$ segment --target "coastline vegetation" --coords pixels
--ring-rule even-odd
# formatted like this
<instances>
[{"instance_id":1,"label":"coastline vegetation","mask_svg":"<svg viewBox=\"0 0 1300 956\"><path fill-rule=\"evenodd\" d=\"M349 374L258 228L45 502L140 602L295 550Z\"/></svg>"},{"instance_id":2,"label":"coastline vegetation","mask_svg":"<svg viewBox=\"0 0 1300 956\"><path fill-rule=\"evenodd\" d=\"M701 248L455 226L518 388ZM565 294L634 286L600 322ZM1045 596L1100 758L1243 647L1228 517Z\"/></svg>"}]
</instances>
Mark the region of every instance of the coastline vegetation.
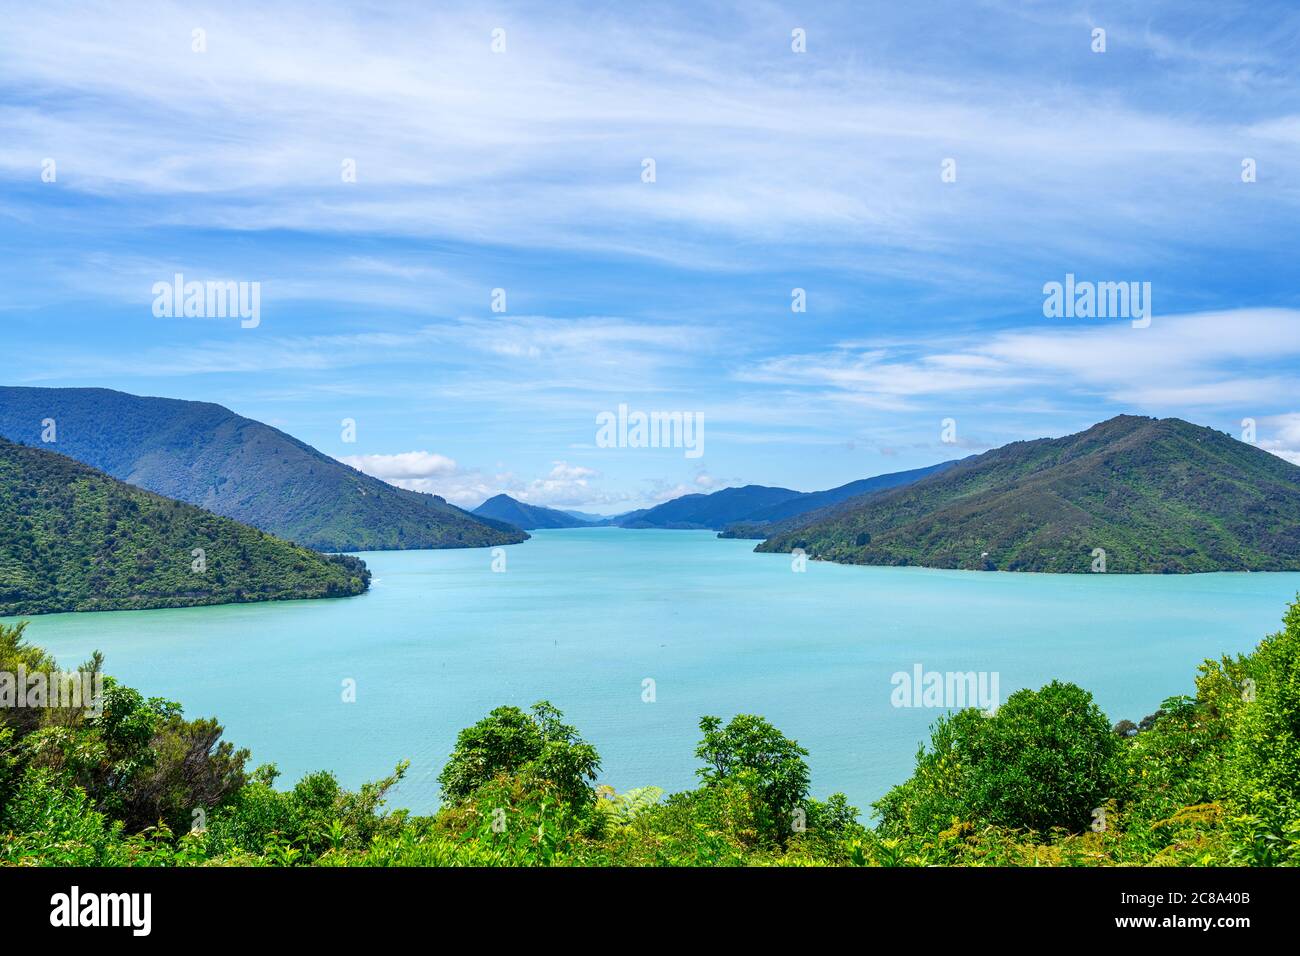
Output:
<instances>
[{"instance_id":1,"label":"coastline vegetation","mask_svg":"<svg viewBox=\"0 0 1300 956\"><path fill-rule=\"evenodd\" d=\"M61 454L0 440L0 617L68 611L125 610L361 595L369 586L371 574L362 560L351 555L321 554L208 511L128 485Z\"/></svg>"},{"instance_id":2,"label":"coastline vegetation","mask_svg":"<svg viewBox=\"0 0 1300 956\"><path fill-rule=\"evenodd\" d=\"M815 800L804 749L758 715L701 718L696 789L667 796L651 785L619 793L598 785L599 752L546 701L529 708L499 707L460 734L439 780L443 807L430 817L386 808L386 797L407 767L350 792L326 771L306 775L290 789L277 789L274 766L247 769L249 754L224 741L216 719L187 720L177 703L150 698L107 677L98 711L0 707L0 865L37 866L770 866L919 866L1300 865L1300 598L1287 609L1282 630L1264 639L1252 653L1201 664L1192 694L1169 699L1143 721L1110 724L1085 689L1062 682L1016 692L991 717L971 708L938 718L910 776L875 803L873 827L839 794ZM21 625L0 628L0 673L56 669L49 654L25 642ZM97 654L82 669L100 671Z\"/></svg>"},{"instance_id":3,"label":"coastline vegetation","mask_svg":"<svg viewBox=\"0 0 1300 956\"><path fill-rule=\"evenodd\" d=\"M1061 573L1193 573L1223 571L1291 571L1300 569L1300 466L1217 430L1176 419L1120 415L1069 436L1015 442L963 460L921 480L780 521L764 530L742 523L730 536L751 538L763 530L770 536L754 549L760 552L804 551L809 558L849 564L915 566L950 569Z\"/></svg>"}]
</instances>

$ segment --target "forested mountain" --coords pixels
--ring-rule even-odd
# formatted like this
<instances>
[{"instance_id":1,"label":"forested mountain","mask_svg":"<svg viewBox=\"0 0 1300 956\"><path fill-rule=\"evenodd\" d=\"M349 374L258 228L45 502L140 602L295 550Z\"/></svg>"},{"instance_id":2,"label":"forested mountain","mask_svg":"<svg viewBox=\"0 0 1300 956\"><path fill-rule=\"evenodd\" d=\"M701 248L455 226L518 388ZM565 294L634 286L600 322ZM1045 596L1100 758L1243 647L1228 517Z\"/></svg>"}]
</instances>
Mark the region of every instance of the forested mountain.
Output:
<instances>
[{"instance_id":1,"label":"forested mountain","mask_svg":"<svg viewBox=\"0 0 1300 956\"><path fill-rule=\"evenodd\" d=\"M365 592L370 576L365 564L355 557L322 555L193 506L132 487L60 454L0 440L0 617L62 611L158 608L256 601L348 596Z\"/></svg>"},{"instance_id":2,"label":"forested mountain","mask_svg":"<svg viewBox=\"0 0 1300 956\"><path fill-rule=\"evenodd\" d=\"M852 498L908 484L952 466L956 461L948 461L936 465L857 480L825 491L806 493L755 512L738 522L727 526L719 536L726 538L766 538L776 531L779 524Z\"/></svg>"},{"instance_id":3,"label":"forested mountain","mask_svg":"<svg viewBox=\"0 0 1300 956\"><path fill-rule=\"evenodd\" d=\"M578 519L586 524L597 525L609 523L611 517L592 513L567 509L561 509L563 513L571 517Z\"/></svg>"},{"instance_id":4,"label":"forested mountain","mask_svg":"<svg viewBox=\"0 0 1300 956\"><path fill-rule=\"evenodd\" d=\"M540 506L530 505L505 494L498 494L470 512L479 517L499 520L525 530L580 527L588 526L592 523L578 518L566 512Z\"/></svg>"},{"instance_id":5,"label":"forested mountain","mask_svg":"<svg viewBox=\"0 0 1300 956\"><path fill-rule=\"evenodd\" d=\"M954 462L945 462L937 465L862 479L824 491L804 493L785 488L754 485L724 489L708 494L685 495L649 509L616 518L613 522L630 528L661 528L728 529L725 537L766 537L768 532L764 530L767 525L873 491L906 484L951 466Z\"/></svg>"},{"instance_id":6,"label":"forested mountain","mask_svg":"<svg viewBox=\"0 0 1300 956\"><path fill-rule=\"evenodd\" d=\"M1064 438L1018 442L967 459L911 485L859 498L786 522L757 551L788 551L799 546L814 558L861 564L911 564L948 568L1069 572L1093 571L1097 548L1105 552L1105 568L1112 572L1178 572L1300 569L1300 467L1223 433L1174 418L1160 419L1123 415Z\"/></svg>"},{"instance_id":7,"label":"forested mountain","mask_svg":"<svg viewBox=\"0 0 1300 956\"><path fill-rule=\"evenodd\" d=\"M720 529L734 522L741 521L754 512L799 497L801 493L790 489L755 485L748 485L740 488L728 488L708 494L691 494L675 498L649 509L619 517L617 523L627 528Z\"/></svg>"},{"instance_id":8,"label":"forested mountain","mask_svg":"<svg viewBox=\"0 0 1300 956\"><path fill-rule=\"evenodd\" d=\"M0 437L67 455L130 484L207 509L307 547L325 551L471 547L518 543L528 536L518 529L490 519L478 518L436 496L400 489L360 472L271 427L211 403L140 397L105 389L0 387ZM47 427L53 427L54 442L42 440Z\"/></svg>"}]
</instances>

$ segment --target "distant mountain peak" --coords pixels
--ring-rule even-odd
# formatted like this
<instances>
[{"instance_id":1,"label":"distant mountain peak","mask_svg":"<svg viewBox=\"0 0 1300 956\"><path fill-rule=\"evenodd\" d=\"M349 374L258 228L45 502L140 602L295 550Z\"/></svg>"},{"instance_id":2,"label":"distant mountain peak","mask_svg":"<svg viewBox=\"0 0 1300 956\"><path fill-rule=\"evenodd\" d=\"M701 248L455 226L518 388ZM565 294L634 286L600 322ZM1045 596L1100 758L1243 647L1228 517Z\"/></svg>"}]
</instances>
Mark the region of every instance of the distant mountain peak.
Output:
<instances>
[{"instance_id":1,"label":"distant mountain peak","mask_svg":"<svg viewBox=\"0 0 1300 956\"><path fill-rule=\"evenodd\" d=\"M527 504L503 492L488 499L471 513L477 516L498 520L526 530L582 527L591 524L565 512L541 506Z\"/></svg>"}]
</instances>

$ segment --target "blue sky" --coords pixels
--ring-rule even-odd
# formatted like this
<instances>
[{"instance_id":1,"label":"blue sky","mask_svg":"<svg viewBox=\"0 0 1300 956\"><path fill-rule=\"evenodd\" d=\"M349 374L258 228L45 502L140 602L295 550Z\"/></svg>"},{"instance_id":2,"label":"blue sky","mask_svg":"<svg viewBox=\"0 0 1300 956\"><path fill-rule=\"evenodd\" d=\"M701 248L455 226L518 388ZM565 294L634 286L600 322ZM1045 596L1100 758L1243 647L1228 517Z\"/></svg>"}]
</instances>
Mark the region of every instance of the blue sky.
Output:
<instances>
[{"instance_id":1,"label":"blue sky","mask_svg":"<svg viewBox=\"0 0 1300 956\"><path fill-rule=\"evenodd\" d=\"M0 327L7 385L90 386L222 403L385 478L471 506L502 490L535 503L613 513L685 493L753 482L813 490L1032 438L1069 433L1121 412L1180 417L1235 433L1253 417L1260 445L1300 464L1300 81L1300 10L1290 3L456 4L78 4L4 4L0 44ZM1153 322L1043 316L1043 286L1070 273L1082 280L1151 282ZM699 412L705 419L705 450L597 448L595 417L625 402L631 409ZM180 272L188 279L261 283L261 322L154 316L152 286ZM791 312L792 289L806 289L807 312ZM943 419L956 420L956 444L941 441ZM492 289L506 290L506 312L491 311ZM791 50L792 30L805 30L806 53ZM341 420L356 420L356 442L344 442ZM1242 160L1255 160L1256 181L1242 182ZM655 160L655 182L642 182L643 159Z\"/></svg>"}]
</instances>

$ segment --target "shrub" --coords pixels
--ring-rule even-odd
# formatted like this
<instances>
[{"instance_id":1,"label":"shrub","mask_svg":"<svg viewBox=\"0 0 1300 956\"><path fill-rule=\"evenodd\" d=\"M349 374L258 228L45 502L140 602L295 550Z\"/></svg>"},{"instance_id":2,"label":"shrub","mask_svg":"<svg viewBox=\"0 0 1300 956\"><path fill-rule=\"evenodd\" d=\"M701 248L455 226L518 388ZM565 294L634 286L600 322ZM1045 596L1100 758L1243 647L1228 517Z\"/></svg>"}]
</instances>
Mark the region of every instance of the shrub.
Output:
<instances>
[{"instance_id":1,"label":"shrub","mask_svg":"<svg viewBox=\"0 0 1300 956\"><path fill-rule=\"evenodd\" d=\"M562 722L562 713L548 702L542 701L533 705L528 714L516 707L498 707L472 726L460 732L448 762L439 776L443 799L452 803L465 799L487 783L502 775L537 779L553 784L559 798L574 806L591 804L595 795L592 785L601 764L596 749L579 737L575 728Z\"/></svg>"},{"instance_id":2,"label":"shrub","mask_svg":"<svg viewBox=\"0 0 1300 956\"><path fill-rule=\"evenodd\" d=\"M808 751L789 739L762 717L742 714L735 716L724 728L719 717L706 716L699 721L703 736L695 755L706 762L706 766L696 771L708 788L724 783L739 785L757 797L757 826L761 835L783 845L794 830L795 811L805 802L810 784L810 774L805 760Z\"/></svg>"},{"instance_id":3,"label":"shrub","mask_svg":"<svg viewBox=\"0 0 1300 956\"><path fill-rule=\"evenodd\" d=\"M1286 612L1283 630L1265 639L1248 660L1241 683L1245 685L1235 708L1235 725L1224 768L1224 780L1229 801L1242 817L1241 823L1250 854L1261 862L1273 862L1283 859L1300 860L1300 602L1295 603Z\"/></svg>"},{"instance_id":4,"label":"shrub","mask_svg":"<svg viewBox=\"0 0 1300 956\"><path fill-rule=\"evenodd\" d=\"M957 821L1044 832L1057 828L1079 833L1092 823L1092 811L1117 795L1120 779L1117 755L1120 742L1090 694L1075 685L1053 681L1038 691L1017 691L992 717L972 708L941 717L932 728L931 750L920 749L915 775L876 804L886 833L939 833Z\"/></svg>"}]
</instances>

